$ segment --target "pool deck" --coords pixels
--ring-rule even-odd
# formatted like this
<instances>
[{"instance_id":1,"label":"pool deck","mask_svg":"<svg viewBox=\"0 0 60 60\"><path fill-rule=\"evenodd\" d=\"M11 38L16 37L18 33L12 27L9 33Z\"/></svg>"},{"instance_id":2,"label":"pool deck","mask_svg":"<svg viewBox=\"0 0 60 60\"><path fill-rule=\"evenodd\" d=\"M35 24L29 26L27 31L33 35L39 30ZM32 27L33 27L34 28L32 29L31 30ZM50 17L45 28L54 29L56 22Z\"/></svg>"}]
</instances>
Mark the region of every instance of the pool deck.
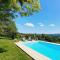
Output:
<instances>
[{"instance_id":1,"label":"pool deck","mask_svg":"<svg viewBox=\"0 0 60 60\"><path fill-rule=\"evenodd\" d=\"M51 59L47 57L42 54L41 54L30 48L24 45L23 45L21 41L17 42L14 43L25 52L35 60L51 60Z\"/></svg>"}]
</instances>

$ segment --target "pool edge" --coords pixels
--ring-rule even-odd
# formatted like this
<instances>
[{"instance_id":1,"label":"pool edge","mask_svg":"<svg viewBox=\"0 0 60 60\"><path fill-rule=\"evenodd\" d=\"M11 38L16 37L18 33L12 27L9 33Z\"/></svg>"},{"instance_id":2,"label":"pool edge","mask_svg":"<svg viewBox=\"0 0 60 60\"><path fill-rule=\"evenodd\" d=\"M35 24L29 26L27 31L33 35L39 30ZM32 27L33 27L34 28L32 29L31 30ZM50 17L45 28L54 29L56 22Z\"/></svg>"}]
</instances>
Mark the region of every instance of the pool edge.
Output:
<instances>
[{"instance_id":1,"label":"pool edge","mask_svg":"<svg viewBox=\"0 0 60 60\"><path fill-rule=\"evenodd\" d=\"M41 54L30 48L22 44L21 40L20 42L15 42L15 44L19 47L30 56L35 60L52 60L50 58L46 57L46 56Z\"/></svg>"}]
</instances>

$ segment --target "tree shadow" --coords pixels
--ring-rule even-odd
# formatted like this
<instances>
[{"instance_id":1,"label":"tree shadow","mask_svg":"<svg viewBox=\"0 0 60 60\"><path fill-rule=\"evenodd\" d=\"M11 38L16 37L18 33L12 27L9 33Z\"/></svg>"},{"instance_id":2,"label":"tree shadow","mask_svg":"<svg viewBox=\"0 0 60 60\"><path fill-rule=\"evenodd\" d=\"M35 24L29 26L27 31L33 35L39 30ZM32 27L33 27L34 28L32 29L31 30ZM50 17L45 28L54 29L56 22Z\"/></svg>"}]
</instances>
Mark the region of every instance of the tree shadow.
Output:
<instances>
[{"instance_id":1,"label":"tree shadow","mask_svg":"<svg viewBox=\"0 0 60 60\"><path fill-rule=\"evenodd\" d=\"M6 52L7 50L3 48L0 48L0 53Z\"/></svg>"}]
</instances>

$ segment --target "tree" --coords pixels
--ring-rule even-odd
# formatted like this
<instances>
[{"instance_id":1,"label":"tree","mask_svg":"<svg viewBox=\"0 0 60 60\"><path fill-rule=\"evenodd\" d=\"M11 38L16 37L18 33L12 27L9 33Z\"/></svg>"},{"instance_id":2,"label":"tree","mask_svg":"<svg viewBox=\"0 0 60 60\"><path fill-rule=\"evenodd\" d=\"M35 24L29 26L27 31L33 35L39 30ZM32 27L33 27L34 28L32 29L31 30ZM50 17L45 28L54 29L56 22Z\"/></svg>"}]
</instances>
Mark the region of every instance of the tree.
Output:
<instances>
[{"instance_id":1,"label":"tree","mask_svg":"<svg viewBox=\"0 0 60 60\"><path fill-rule=\"evenodd\" d=\"M33 12L38 11L39 11L40 7L39 2L39 0L0 0L0 35L11 36L13 38L14 37L16 32L17 32L16 28L15 23L13 20L17 15L14 13L18 13L22 16L28 16L33 14Z\"/></svg>"},{"instance_id":2,"label":"tree","mask_svg":"<svg viewBox=\"0 0 60 60\"><path fill-rule=\"evenodd\" d=\"M7 13L8 15L13 17L15 15L12 13L19 12L21 16L27 16L33 14L33 12L38 11L40 9L39 0L5 0L7 1L3 0L0 0L0 13L4 14Z\"/></svg>"},{"instance_id":3,"label":"tree","mask_svg":"<svg viewBox=\"0 0 60 60\"><path fill-rule=\"evenodd\" d=\"M15 22L10 19L6 20L8 19L2 20L4 19L0 20L0 36L10 37L13 39L14 38L17 31L16 27ZM14 37L12 37L12 36L13 36Z\"/></svg>"}]
</instances>

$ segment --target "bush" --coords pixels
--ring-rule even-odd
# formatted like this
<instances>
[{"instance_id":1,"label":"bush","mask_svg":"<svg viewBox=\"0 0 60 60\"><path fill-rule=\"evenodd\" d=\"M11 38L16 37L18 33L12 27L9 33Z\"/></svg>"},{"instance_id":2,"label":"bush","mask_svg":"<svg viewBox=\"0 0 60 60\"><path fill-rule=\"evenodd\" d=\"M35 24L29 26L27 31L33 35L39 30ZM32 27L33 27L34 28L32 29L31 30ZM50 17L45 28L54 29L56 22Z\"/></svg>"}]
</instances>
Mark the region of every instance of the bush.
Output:
<instances>
[{"instance_id":1,"label":"bush","mask_svg":"<svg viewBox=\"0 0 60 60\"><path fill-rule=\"evenodd\" d=\"M0 48L0 53L6 52L7 50L3 48Z\"/></svg>"}]
</instances>

